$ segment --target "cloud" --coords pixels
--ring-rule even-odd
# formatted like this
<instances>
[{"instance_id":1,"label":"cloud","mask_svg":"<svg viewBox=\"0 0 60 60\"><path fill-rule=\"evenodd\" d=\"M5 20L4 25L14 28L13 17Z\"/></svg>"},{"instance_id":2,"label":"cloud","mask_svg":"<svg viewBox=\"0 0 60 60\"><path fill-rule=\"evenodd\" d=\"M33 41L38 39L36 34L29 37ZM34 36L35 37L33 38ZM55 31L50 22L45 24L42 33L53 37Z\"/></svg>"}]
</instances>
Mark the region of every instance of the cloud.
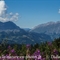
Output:
<instances>
[{"instance_id":1,"label":"cloud","mask_svg":"<svg viewBox=\"0 0 60 60\"><path fill-rule=\"evenodd\" d=\"M17 13L14 14L14 16L11 12L10 14L11 18L10 16L10 21L15 20L15 21L19 19L18 18L19 14Z\"/></svg>"},{"instance_id":2,"label":"cloud","mask_svg":"<svg viewBox=\"0 0 60 60\"><path fill-rule=\"evenodd\" d=\"M58 12L60 15L60 8Z\"/></svg>"},{"instance_id":3,"label":"cloud","mask_svg":"<svg viewBox=\"0 0 60 60\"><path fill-rule=\"evenodd\" d=\"M13 21L17 21L18 19L19 14L18 13L14 13L14 15L12 12L8 13L7 11L7 7L4 0L0 0L0 21L2 22Z\"/></svg>"},{"instance_id":4,"label":"cloud","mask_svg":"<svg viewBox=\"0 0 60 60\"><path fill-rule=\"evenodd\" d=\"M4 13L5 15L5 13L7 9L4 1L0 1L0 15L1 17Z\"/></svg>"}]
</instances>

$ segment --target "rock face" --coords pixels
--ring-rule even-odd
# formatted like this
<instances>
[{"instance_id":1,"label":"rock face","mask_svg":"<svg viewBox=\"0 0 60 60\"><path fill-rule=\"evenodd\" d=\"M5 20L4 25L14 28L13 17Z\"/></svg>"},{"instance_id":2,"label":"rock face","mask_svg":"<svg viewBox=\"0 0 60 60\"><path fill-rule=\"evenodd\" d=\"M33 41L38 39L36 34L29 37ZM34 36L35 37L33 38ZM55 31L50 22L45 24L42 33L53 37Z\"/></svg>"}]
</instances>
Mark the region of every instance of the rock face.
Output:
<instances>
[{"instance_id":1,"label":"rock face","mask_svg":"<svg viewBox=\"0 0 60 60\"><path fill-rule=\"evenodd\" d=\"M30 32L43 33L51 36L52 40L53 39L60 37L60 21L56 22L50 22L43 24L41 24L37 26L31 30L30 31Z\"/></svg>"}]
</instances>

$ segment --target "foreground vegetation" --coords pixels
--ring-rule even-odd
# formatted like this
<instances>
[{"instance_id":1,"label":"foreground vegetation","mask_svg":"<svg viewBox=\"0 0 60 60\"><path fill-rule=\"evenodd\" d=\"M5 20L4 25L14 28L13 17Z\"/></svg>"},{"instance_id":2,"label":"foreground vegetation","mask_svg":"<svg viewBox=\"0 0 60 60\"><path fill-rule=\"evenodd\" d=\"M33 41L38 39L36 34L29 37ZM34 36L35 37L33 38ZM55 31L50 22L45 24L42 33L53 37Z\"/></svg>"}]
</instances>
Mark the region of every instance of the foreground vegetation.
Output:
<instances>
[{"instance_id":1,"label":"foreground vegetation","mask_svg":"<svg viewBox=\"0 0 60 60\"><path fill-rule=\"evenodd\" d=\"M18 45L18 44L13 44L13 45L6 44L6 42L5 43L0 44L0 56L24 56L24 58L19 58L19 59L18 58L17 59L15 58L15 60L49 60L50 59L50 60L60 60L60 58L58 58L58 57L60 57L60 38L56 39L53 41L52 42L45 42L44 43L43 42L39 44L31 45L28 44L29 45L21 44L21 45ZM26 56L37 56L37 58L26 58ZM57 56L57 58L53 58ZM0 60L2 60L2 58L0 58ZM10 59L7 59L7 60L10 60ZM52 55L54 55L52 56ZM53 57L53 56L55 56ZM5 60L6 60L6 59Z\"/></svg>"}]
</instances>

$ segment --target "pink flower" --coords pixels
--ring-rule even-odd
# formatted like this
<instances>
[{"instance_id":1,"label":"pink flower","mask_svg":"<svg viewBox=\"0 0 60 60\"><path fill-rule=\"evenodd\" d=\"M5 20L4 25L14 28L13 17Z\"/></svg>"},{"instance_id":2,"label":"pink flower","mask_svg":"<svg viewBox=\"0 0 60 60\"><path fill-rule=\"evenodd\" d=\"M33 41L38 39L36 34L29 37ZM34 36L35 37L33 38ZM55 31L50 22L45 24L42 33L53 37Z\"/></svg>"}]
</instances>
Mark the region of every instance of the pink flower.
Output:
<instances>
[{"instance_id":1,"label":"pink flower","mask_svg":"<svg viewBox=\"0 0 60 60\"><path fill-rule=\"evenodd\" d=\"M15 53L15 50L13 49L12 48L11 53Z\"/></svg>"}]
</instances>

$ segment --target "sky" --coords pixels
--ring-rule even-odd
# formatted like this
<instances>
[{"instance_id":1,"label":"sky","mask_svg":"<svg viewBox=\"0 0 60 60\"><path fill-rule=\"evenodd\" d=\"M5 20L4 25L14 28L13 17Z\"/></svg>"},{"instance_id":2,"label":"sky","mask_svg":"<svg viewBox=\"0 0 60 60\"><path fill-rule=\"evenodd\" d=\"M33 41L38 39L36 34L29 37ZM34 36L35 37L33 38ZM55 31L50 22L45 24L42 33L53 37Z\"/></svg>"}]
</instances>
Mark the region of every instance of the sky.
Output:
<instances>
[{"instance_id":1,"label":"sky","mask_svg":"<svg viewBox=\"0 0 60 60\"><path fill-rule=\"evenodd\" d=\"M5 19L7 19L10 18L8 19L12 21L13 20L14 23L17 23L15 24L22 28L33 28L38 25L44 23L48 22L53 21L53 22L60 21L60 0L3 0L5 3L7 8L6 11L7 9L7 14L5 14L9 16L9 17ZM12 19L15 19L15 17L17 21L15 21ZM13 17L12 15L13 13ZM5 21L4 19L3 21ZM5 10L4 9L4 11L5 11ZM10 16L11 15L11 18Z\"/></svg>"}]
</instances>

